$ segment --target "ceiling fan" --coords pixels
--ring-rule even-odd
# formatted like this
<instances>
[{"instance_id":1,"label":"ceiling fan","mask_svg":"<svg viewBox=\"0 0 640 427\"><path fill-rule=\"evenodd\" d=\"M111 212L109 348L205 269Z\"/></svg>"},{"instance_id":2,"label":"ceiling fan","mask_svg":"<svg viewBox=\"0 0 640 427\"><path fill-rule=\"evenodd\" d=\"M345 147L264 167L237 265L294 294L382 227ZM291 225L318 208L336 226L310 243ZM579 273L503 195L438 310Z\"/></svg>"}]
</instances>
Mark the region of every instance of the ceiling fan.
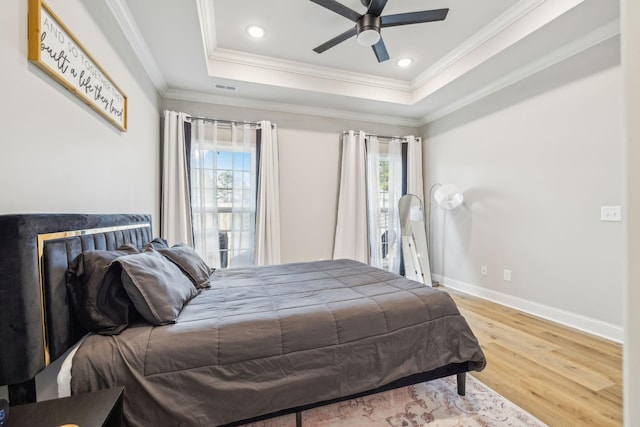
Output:
<instances>
[{"instance_id":1,"label":"ceiling fan","mask_svg":"<svg viewBox=\"0 0 640 427\"><path fill-rule=\"evenodd\" d=\"M362 15L334 0L310 0L313 2L345 17L356 23L354 27L313 49L316 53L321 53L356 35L358 43L365 46L371 46L379 63L388 60L389 56L385 45L380 33L381 28L445 20L449 9L440 9L383 16L381 15L388 0L361 0L362 4L367 8L367 12Z\"/></svg>"}]
</instances>

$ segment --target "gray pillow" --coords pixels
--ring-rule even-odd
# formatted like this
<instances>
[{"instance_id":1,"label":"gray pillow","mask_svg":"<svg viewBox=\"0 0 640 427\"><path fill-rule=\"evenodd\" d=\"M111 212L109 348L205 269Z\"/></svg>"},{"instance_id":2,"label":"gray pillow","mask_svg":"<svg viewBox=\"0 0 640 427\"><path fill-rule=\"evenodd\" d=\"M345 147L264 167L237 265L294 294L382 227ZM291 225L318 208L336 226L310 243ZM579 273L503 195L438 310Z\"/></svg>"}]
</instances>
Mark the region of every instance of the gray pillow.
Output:
<instances>
[{"instance_id":1,"label":"gray pillow","mask_svg":"<svg viewBox=\"0 0 640 427\"><path fill-rule=\"evenodd\" d=\"M178 267L154 250L147 249L144 253L119 258L115 261L122 267L121 279L125 289L134 306L146 321L154 325L160 325L174 323L183 307L190 299L197 295L198 291Z\"/></svg>"},{"instance_id":2,"label":"gray pillow","mask_svg":"<svg viewBox=\"0 0 640 427\"><path fill-rule=\"evenodd\" d=\"M127 327L135 311L121 281L121 273L120 266L111 264L116 258L140 252L134 247L129 245L124 245L116 251L98 250L89 250L83 252L71 262L66 274L66 284L68 292L68 296L77 318L81 324L86 330L105 335L118 334Z\"/></svg>"},{"instance_id":3,"label":"gray pillow","mask_svg":"<svg viewBox=\"0 0 640 427\"><path fill-rule=\"evenodd\" d=\"M210 276L216 270L209 267L203 259L189 246L185 244L177 244L170 248L160 249L159 252L179 267L191 281L197 289L209 288L211 286L210 281Z\"/></svg>"},{"instance_id":4,"label":"gray pillow","mask_svg":"<svg viewBox=\"0 0 640 427\"><path fill-rule=\"evenodd\" d=\"M166 240L162 238L158 237L157 237L152 240L152 241L148 243L147 247L151 246L152 248L157 250L169 248L169 246Z\"/></svg>"}]
</instances>

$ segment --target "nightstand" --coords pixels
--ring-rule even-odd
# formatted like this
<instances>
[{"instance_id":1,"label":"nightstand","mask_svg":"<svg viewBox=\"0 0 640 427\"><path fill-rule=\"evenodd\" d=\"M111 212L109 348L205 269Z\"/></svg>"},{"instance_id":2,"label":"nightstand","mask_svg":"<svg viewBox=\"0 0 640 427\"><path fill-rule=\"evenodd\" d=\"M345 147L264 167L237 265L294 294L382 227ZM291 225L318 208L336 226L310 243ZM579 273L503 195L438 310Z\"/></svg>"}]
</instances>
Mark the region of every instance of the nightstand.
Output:
<instances>
[{"instance_id":1,"label":"nightstand","mask_svg":"<svg viewBox=\"0 0 640 427\"><path fill-rule=\"evenodd\" d=\"M10 407L8 427L44 427L61 426L67 424L75 424L81 427L123 427L123 386L110 389L76 395L68 397Z\"/></svg>"}]
</instances>

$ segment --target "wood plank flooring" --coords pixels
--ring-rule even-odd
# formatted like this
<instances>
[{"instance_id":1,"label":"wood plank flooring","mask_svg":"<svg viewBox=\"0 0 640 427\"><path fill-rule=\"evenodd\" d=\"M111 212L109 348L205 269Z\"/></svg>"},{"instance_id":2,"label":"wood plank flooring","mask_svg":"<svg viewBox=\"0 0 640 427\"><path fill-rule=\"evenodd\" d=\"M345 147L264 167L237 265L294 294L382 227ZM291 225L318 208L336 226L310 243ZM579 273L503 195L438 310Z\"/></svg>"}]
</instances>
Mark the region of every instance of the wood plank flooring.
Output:
<instances>
[{"instance_id":1,"label":"wood plank flooring","mask_svg":"<svg viewBox=\"0 0 640 427\"><path fill-rule=\"evenodd\" d=\"M497 304L447 288L440 287L451 295L479 340L487 359L487 367L481 372L472 375L533 415L550 426L622 426L622 346L618 344Z\"/></svg>"}]
</instances>

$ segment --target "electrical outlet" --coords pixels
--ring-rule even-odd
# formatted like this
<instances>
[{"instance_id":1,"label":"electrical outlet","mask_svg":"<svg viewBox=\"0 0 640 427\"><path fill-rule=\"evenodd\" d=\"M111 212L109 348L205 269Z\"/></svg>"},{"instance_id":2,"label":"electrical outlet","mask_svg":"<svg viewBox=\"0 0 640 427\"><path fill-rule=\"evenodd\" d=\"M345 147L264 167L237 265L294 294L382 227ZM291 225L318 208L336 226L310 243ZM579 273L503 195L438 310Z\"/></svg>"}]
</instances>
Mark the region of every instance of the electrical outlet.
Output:
<instances>
[{"instance_id":1,"label":"electrical outlet","mask_svg":"<svg viewBox=\"0 0 640 427\"><path fill-rule=\"evenodd\" d=\"M504 281L510 282L511 280L511 270L509 270L505 269L503 273L503 277Z\"/></svg>"},{"instance_id":2,"label":"electrical outlet","mask_svg":"<svg viewBox=\"0 0 640 427\"><path fill-rule=\"evenodd\" d=\"M482 265L481 268L481 275L483 276L487 276L488 272L487 266L486 265Z\"/></svg>"},{"instance_id":3,"label":"electrical outlet","mask_svg":"<svg viewBox=\"0 0 640 427\"><path fill-rule=\"evenodd\" d=\"M618 222L622 221L622 213L621 206L601 206L601 221L613 221Z\"/></svg>"}]
</instances>

